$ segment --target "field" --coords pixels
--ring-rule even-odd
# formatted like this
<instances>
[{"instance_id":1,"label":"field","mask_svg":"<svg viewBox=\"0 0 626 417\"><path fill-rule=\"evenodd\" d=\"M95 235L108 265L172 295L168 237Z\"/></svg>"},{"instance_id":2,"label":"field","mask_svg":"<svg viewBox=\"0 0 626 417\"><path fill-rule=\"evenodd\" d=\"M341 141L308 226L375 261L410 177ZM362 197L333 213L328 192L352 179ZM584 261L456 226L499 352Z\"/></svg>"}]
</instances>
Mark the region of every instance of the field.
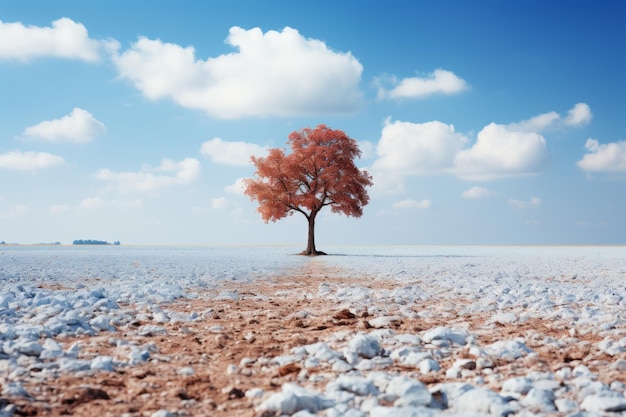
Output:
<instances>
[{"instance_id":1,"label":"field","mask_svg":"<svg viewBox=\"0 0 626 417\"><path fill-rule=\"evenodd\" d=\"M200 416L321 415L325 416L548 415L626 415L626 248L622 247L352 246L322 248L332 255L313 258L297 256L298 247L42 247L6 246L0 256L0 403L5 415Z\"/></svg>"}]
</instances>

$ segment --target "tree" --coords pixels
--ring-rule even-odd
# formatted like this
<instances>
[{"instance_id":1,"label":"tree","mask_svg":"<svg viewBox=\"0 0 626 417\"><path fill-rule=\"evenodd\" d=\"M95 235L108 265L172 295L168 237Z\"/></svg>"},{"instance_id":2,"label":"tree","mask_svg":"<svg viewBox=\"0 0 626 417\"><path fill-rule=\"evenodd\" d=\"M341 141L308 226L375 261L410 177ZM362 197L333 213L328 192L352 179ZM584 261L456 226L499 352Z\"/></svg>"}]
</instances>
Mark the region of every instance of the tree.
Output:
<instances>
[{"instance_id":1,"label":"tree","mask_svg":"<svg viewBox=\"0 0 626 417\"><path fill-rule=\"evenodd\" d=\"M291 153L285 154L284 149L272 148L266 157L251 156L251 162L256 166L255 179L245 179L245 194L260 204L257 210L265 222L276 221L296 212L303 214L308 222L308 235L307 248L300 254L312 256L325 254L316 250L314 230L316 215L325 207L329 205L332 213L342 213L347 216L360 217L370 199L365 188L372 185L372 177L365 171L359 170L353 161L361 155L357 142L340 130L333 130L322 124L313 129L308 128L292 132L287 143L291 149Z\"/></svg>"}]
</instances>

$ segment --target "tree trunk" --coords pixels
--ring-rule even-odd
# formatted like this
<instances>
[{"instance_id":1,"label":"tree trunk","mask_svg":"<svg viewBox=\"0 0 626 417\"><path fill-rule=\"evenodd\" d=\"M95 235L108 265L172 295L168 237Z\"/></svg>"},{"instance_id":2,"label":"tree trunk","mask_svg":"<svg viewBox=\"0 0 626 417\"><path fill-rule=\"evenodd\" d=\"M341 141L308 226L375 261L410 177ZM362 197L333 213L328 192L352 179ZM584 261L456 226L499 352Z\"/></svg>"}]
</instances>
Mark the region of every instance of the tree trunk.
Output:
<instances>
[{"instance_id":1,"label":"tree trunk","mask_svg":"<svg viewBox=\"0 0 626 417\"><path fill-rule=\"evenodd\" d=\"M316 212L312 212L307 218L308 222L308 234L307 247L305 251L301 252L301 255L312 256L322 255L326 255L326 253L316 250L315 243L315 238L314 233Z\"/></svg>"}]
</instances>

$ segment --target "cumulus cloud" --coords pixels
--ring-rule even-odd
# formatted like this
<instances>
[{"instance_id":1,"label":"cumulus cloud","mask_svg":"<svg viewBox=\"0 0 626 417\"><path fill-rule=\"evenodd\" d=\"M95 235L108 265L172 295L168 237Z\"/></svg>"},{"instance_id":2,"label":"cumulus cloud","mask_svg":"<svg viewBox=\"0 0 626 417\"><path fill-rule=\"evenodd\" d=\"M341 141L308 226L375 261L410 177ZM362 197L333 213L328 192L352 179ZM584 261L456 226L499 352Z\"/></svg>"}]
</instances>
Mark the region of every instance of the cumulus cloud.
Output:
<instances>
[{"instance_id":1,"label":"cumulus cloud","mask_svg":"<svg viewBox=\"0 0 626 417\"><path fill-rule=\"evenodd\" d=\"M539 207L541 203L541 199L536 197L532 197L529 201L510 199L507 201L509 205L511 205L517 208L523 209L530 208L535 208Z\"/></svg>"},{"instance_id":2,"label":"cumulus cloud","mask_svg":"<svg viewBox=\"0 0 626 417\"><path fill-rule=\"evenodd\" d=\"M462 149L467 140L465 136L456 132L453 125L449 125L436 121L424 123L414 123L397 121L392 123L388 120L383 128L377 148L378 159L373 164L372 171L392 172L405 175L420 175L441 173L451 167L456 153Z\"/></svg>"},{"instance_id":3,"label":"cumulus cloud","mask_svg":"<svg viewBox=\"0 0 626 417\"><path fill-rule=\"evenodd\" d=\"M458 153L455 157L454 172L462 178L470 180L488 180L502 177L524 175L538 173L546 165L548 157L545 138L536 132L513 131L503 125L491 123L478 133L476 142L473 146Z\"/></svg>"},{"instance_id":4,"label":"cumulus cloud","mask_svg":"<svg viewBox=\"0 0 626 417\"><path fill-rule=\"evenodd\" d=\"M583 170L589 172L626 172L626 141L622 141L605 144L600 144L597 140L589 138L584 145L588 152L581 160L577 162L577 166Z\"/></svg>"},{"instance_id":5,"label":"cumulus cloud","mask_svg":"<svg viewBox=\"0 0 626 417\"><path fill-rule=\"evenodd\" d=\"M411 199L407 199L400 201L393 204L393 208L400 209L426 209L430 208L432 204L430 200L427 199L419 201Z\"/></svg>"},{"instance_id":6,"label":"cumulus cloud","mask_svg":"<svg viewBox=\"0 0 626 417\"><path fill-rule=\"evenodd\" d=\"M568 114L564 121L565 125L570 126L579 126L587 124L591 121L593 116L589 106L585 103L577 103L573 108L568 111Z\"/></svg>"},{"instance_id":7,"label":"cumulus cloud","mask_svg":"<svg viewBox=\"0 0 626 417\"><path fill-rule=\"evenodd\" d=\"M128 80L150 100L169 98L183 107L203 110L212 116L225 119L252 116L292 116L318 114L354 113L362 99L362 94L358 87L363 67L352 54L332 51L322 41L304 38L297 30L287 27L280 31L268 31L264 33L258 27L248 30L232 26L225 42L238 51L202 60L196 58L194 48L143 38L134 43L130 49L113 55L113 60L121 77Z\"/></svg>"},{"instance_id":8,"label":"cumulus cloud","mask_svg":"<svg viewBox=\"0 0 626 417\"><path fill-rule=\"evenodd\" d=\"M100 41L89 38L87 30L83 25L68 18L62 18L54 21L50 27L24 26L21 22L9 23L0 21L0 59L26 61L33 58L44 57L53 57L69 59L74 59L91 62L99 61L101 49L105 47L110 48L114 41Z\"/></svg>"},{"instance_id":9,"label":"cumulus cloud","mask_svg":"<svg viewBox=\"0 0 626 417\"><path fill-rule=\"evenodd\" d=\"M210 158L213 162L221 164L237 166L245 166L249 164L251 155L260 156L266 153L268 148L251 143L241 142L234 142L224 141L218 137L202 143L200 153Z\"/></svg>"},{"instance_id":10,"label":"cumulus cloud","mask_svg":"<svg viewBox=\"0 0 626 417\"><path fill-rule=\"evenodd\" d=\"M568 111L568 115L564 118L557 112L553 111L539 115L523 121L507 125L508 129L517 131L534 132L543 132L552 129L575 127L579 127L589 123L593 117L589 106L585 103L578 103Z\"/></svg>"},{"instance_id":11,"label":"cumulus cloud","mask_svg":"<svg viewBox=\"0 0 626 417\"><path fill-rule=\"evenodd\" d=\"M139 172L123 172L117 173L107 169L102 169L96 173L95 177L99 180L109 183L112 188L122 193L139 192L147 192L156 191L170 186L183 185L190 183L198 177L200 172L200 162L194 158L187 158L179 162L177 162L164 158L158 167L143 166Z\"/></svg>"},{"instance_id":12,"label":"cumulus cloud","mask_svg":"<svg viewBox=\"0 0 626 417\"><path fill-rule=\"evenodd\" d=\"M225 187L224 190L226 193L238 195L244 195L245 184L244 183L245 178L238 178L234 183Z\"/></svg>"},{"instance_id":13,"label":"cumulus cloud","mask_svg":"<svg viewBox=\"0 0 626 417\"><path fill-rule=\"evenodd\" d=\"M378 99L385 99L414 98L423 98L437 94L444 94L448 95L460 93L468 89L466 81L460 78L452 72L442 69L438 69L424 77L411 77L400 80L396 77L384 77L377 80L380 83L388 83L394 85L389 90L381 86L378 90Z\"/></svg>"},{"instance_id":14,"label":"cumulus cloud","mask_svg":"<svg viewBox=\"0 0 626 417\"><path fill-rule=\"evenodd\" d=\"M487 197L493 194L492 193L492 192L486 188L477 186L474 186L467 190L462 193L462 197L464 198L471 199L477 199Z\"/></svg>"},{"instance_id":15,"label":"cumulus cloud","mask_svg":"<svg viewBox=\"0 0 626 417\"><path fill-rule=\"evenodd\" d=\"M96 119L92 114L85 110L78 108L74 108L70 114L58 119L40 122L39 124L26 128L22 136L54 142L71 142L75 143L88 142L92 141L97 135L104 133L105 129L104 124Z\"/></svg>"},{"instance_id":16,"label":"cumulus cloud","mask_svg":"<svg viewBox=\"0 0 626 417\"><path fill-rule=\"evenodd\" d=\"M33 171L41 169L49 168L65 164L64 158L44 152L31 152L12 151L0 154L0 168L22 171Z\"/></svg>"}]
</instances>

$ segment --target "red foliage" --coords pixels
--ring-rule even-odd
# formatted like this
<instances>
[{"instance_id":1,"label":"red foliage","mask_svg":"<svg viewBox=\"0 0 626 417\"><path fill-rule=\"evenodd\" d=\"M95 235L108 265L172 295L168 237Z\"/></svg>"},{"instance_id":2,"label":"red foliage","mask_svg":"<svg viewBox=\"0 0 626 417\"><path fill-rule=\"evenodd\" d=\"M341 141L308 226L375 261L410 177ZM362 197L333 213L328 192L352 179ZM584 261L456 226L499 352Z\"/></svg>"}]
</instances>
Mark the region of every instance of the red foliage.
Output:
<instances>
[{"instance_id":1,"label":"red foliage","mask_svg":"<svg viewBox=\"0 0 626 417\"><path fill-rule=\"evenodd\" d=\"M246 193L250 198L259 202L258 211L265 222L278 220L297 211L303 214L309 222L309 243L304 255L320 254L315 249L313 232L315 216L324 206L330 206L332 212L344 214L348 216L360 217L364 206L370 201L365 187L372 186L372 177L365 171L360 170L354 163L354 159L361 155L357 142L340 130L333 130L321 124L314 129L307 128L290 133L288 143L292 152L286 155L283 149L271 149L266 157L252 157L251 161L256 167L256 179L245 179Z\"/></svg>"}]
</instances>

